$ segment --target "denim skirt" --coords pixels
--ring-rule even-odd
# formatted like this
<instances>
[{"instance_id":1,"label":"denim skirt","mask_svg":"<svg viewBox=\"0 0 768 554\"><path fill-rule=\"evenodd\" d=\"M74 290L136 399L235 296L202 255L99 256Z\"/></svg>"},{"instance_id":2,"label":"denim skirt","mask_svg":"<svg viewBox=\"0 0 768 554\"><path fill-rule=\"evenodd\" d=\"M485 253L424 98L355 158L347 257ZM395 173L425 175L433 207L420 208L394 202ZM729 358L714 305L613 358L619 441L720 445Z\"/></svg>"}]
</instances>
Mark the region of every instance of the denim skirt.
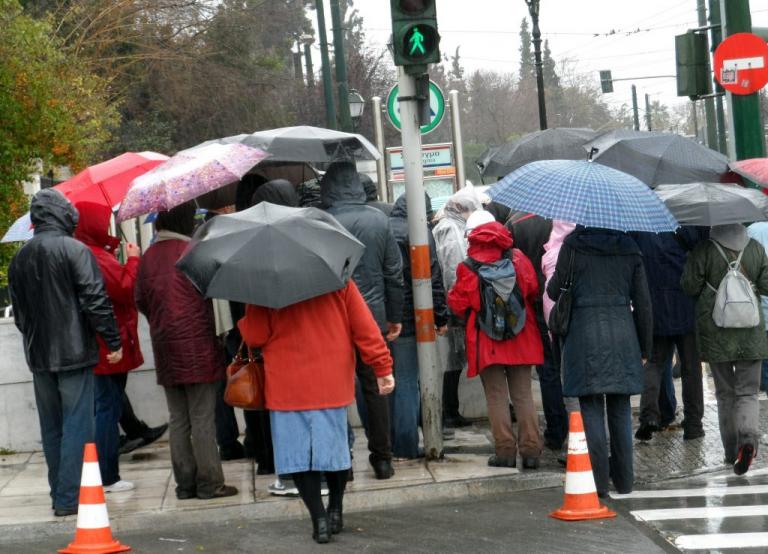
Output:
<instances>
[{"instance_id":1,"label":"denim skirt","mask_svg":"<svg viewBox=\"0 0 768 554\"><path fill-rule=\"evenodd\" d=\"M342 471L351 467L351 460L348 442L347 415L346 407L329 409L298 411L270 411L270 415L276 474L285 474L308 471Z\"/></svg>"}]
</instances>

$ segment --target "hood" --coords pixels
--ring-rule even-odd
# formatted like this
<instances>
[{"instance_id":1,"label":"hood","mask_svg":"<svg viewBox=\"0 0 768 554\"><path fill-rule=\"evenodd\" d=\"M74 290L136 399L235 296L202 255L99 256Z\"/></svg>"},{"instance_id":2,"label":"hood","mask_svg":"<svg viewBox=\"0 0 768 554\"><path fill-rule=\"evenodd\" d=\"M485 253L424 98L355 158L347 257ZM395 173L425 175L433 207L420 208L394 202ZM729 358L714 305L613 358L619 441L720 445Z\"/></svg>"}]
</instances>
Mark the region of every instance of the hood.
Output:
<instances>
[{"instance_id":1,"label":"hood","mask_svg":"<svg viewBox=\"0 0 768 554\"><path fill-rule=\"evenodd\" d=\"M459 218L464 222L471 213L482 208L482 204L480 202L471 186L467 186L451 196L446 202L443 208L444 213L447 217L451 217L455 219Z\"/></svg>"},{"instance_id":2,"label":"hood","mask_svg":"<svg viewBox=\"0 0 768 554\"><path fill-rule=\"evenodd\" d=\"M733 251L741 251L747 246L749 239L746 228L740 224L736 223L734 224L713 226L710 233L710 238L714 240L722 246Z\"/></svg>"},{"instance_id":3,"label":"hood","mask_svg":"<svg viewBox=\"0 0 768 554\"><path fill-rule=\"evenodd\" d=\"M120 243L119 239L109 235L109 227L112 213L108 206L89 202L83 202L77 204L77 209L80 215L79 223L75 232L75 238L89 246L102 248L108 251L113 252L117 249Z\"/></svg>"},{"instance_id":4,"label":"hood","mask_svg":"<svg viewBox=\"0 0 768 554\"><path fill-rule=\"evenodd\" d=\"M58 191L54 189L45 189L35 194L30 207L30 214L35 234L47 231L57 231L71 236L74 232L79 220L79 214L72 204Z\"/></svg>"},{"instance_id":5,"label":"hood","mask_svg":"<svg viewBox=\"0 0 768 554\"><path fill-rule=\"evenodd\" d=\"M366 200L366 195L355 166L352 162L334 162L330 166L320 182L322 206L327 208L335 205L352 204L365 204Z\"/></svg>"},{"instance_id":6,"label":"hood","mask_svg":"<svg viewBox=\"0 0 768 554\"><path fill-rule=\"evenodd\" d=\"M359 178L365 192L367 202L373 202L379 200L378 195L378 191L376 185L370 177L366 174L362 173L358 173Z\"/></svg>"},{"instance_id":7,"label":"hood","mask_svg":"<svg viewBox=\"0 0 768 554\"><path fill-rule=\"evenodd\" d=\"M390 217L407 218L407 203L406 194L404 193L398 198L394 204ZM431 199L429 195L425 191L425 202L427 223L430 224L434 215L434 211L432 210Z\"/></svg>"},{"instance_id":8,"label":"hood","mask_svg":"<svg viewBox=\"0 0 768 554\"><path fill-rule=\"evenodd\" d=\"M274 179L258 187L252 196L251 205L254 206L265 201L273 204L291 207L298 207L299 203L299 198L296 189L292 183L283 179Z\"/></svg>"},{"instance_id":9,"label":"hood","mask_svg":"<svg viewBox=\"0 0 768 554\"><path fill-rule=\"evenodd\" d=\"M623 232L609 229L591 228L586 228L578 225L575 230L566 238L564 242L579 252L590 255L606 256L619 255L640 255L640 250L635 241L627 234Z\"/></svg>"},{"instance_id":10,"label":"hood","mask_svg":"<svg viewBox=\"0 0 768 554\"><path fill-rule=\"evenodd\" d=\"M503 251L508 250L513 247L513 241L509 232L504 226L494 220L493 222L482 224L471 231L468 237L468 255L473 258L484 261L478 254L490 252L495 252L497 259Z\"/></svg>"}]
</instances>

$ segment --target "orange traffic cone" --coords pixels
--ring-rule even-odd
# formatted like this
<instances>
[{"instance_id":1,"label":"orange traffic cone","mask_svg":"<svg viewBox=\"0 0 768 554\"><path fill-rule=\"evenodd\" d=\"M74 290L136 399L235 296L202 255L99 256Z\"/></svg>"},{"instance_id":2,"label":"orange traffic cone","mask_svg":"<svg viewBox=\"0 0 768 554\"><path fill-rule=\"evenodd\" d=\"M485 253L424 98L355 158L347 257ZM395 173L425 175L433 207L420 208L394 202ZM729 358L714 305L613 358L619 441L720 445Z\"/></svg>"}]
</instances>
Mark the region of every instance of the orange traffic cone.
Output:
<instances>
[{"instance_id":1,"label":"orange traffic cone","mask_svg":"<svg viewBox=\"0 0 768 554\"><path fill-rule=\"evenodd\" d=\"M571 412L570 421L564 502L563 506L550 514L550 517L568 521L599 519L615 517L616 513L600 504L597 494L582 419L580 412Z\"/></svg>"},{"instance_id":2,"label":"orange traffic cone","mask_svg":"<svg viewBox=\"0 0 768 554\"><path fill-rule=\"evenodd\" d=\"M59 554L109 554L130 551L132 547L123 545L113 538L111 531L99 467L96 446L93 442L85 444L76 532L74 540L68 547L59 550Z\"/></svg>"}]
</instances>

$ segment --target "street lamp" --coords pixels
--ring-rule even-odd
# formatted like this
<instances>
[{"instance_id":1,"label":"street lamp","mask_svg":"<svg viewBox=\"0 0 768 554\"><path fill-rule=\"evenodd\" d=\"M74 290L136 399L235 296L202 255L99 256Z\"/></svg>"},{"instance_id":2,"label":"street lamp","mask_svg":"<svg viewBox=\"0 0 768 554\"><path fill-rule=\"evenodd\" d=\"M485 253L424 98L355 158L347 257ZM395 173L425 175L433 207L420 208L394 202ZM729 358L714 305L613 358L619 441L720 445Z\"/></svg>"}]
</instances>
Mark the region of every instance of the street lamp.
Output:
<instances>
[{"instance_id":1,"label":"street lamp","mask_svg":"<svg viewBox=\"0 0 768 554\"><path fill-rule=\"evenodd\" d=\"M545 100L541 46L541 34L539 26L539 8L540 0L524 0L529 10L532 22L532 40L534 47L535 63L535 67L537 82L540 129L543 130L547 129L547 122Z\"/></svg>"},{"instance_id":2,"label":"street lamp","mask_svg":"<svg viewBox=\"0 0 768 554\"><path fill-rule=\"evenodd\" d=\"M365 100L359 92L353 89L351 89L348 94L348 102L350 110L350 114L353 121L353 125L356 126L363 114L365 106Z\"/></svg>"}]
</instances>

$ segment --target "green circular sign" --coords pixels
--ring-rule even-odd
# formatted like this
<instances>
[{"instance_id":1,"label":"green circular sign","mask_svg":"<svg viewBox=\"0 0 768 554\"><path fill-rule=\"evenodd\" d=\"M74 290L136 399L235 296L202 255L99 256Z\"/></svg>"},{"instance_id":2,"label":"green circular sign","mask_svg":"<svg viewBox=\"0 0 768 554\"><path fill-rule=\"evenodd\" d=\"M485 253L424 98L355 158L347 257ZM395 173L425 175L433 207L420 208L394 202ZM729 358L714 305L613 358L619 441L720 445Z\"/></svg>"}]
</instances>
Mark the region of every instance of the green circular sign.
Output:
<instances>
[{"instance_id":1,"label":"green circular sign","mask_svg":"<svg viewBox=\"0 0 768 554\"><path fill-rule=\"evenodd\" d=\"M426 134L432 131L440 124L445 112L445 100L442 92L436 83L430 81L429 86L429 102L431 115L430 122L420 128L422 134ZM401 123L398 96L399 96L399 85L395 85L389 92L387 100L387 111L388 117L392 125L399 130L401 127Z\"/></svg>"}]
</instances>

